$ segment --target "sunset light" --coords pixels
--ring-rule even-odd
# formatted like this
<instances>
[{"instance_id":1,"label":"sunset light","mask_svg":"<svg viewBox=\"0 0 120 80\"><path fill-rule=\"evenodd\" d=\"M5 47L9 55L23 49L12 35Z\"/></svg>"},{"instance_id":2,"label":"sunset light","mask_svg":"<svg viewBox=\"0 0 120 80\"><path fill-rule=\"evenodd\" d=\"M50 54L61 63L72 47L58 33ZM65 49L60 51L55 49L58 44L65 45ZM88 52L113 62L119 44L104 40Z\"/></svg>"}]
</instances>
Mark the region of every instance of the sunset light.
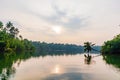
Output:
<instances>
[{"instance_id":1,"label":"sunset light","mask_svg":"<svg viewBox=\"0 0 120 80\"><path fill-rule=\"evenodd\" d=\"M61 31L61 27L57 26L53 26L52 29L56 34L61 34L62 30Z\"/></svg>"}]
</instances>

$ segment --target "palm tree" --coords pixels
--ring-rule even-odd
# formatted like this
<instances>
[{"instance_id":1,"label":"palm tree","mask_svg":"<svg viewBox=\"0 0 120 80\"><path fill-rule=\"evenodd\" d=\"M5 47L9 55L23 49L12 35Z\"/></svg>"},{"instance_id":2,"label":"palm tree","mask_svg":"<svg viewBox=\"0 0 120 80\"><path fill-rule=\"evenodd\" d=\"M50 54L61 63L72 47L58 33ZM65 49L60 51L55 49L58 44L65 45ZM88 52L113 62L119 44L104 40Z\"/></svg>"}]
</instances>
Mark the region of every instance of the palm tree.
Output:
<instances>
[{"instance_id":1,"label":"palm tree","mask_svg":"<svg viewBox=\"0 0 120 80\"><path fill-rule=\"evenodd\" d=\"M7 28L11 28L13 25L14 24L9 21L6 25Z\"/></svg>"},{"instance_id":2,"label":"palm tree","mask_svg":"<svg viewBox=\"0 0 120 80\"><path fill-rule=\"evenodd\" d=\"M13 27L13 23L11 23L10 21L6 23L6 27L4 28L5 32L10 33L10 29Z\"/></svg>"},{"instance_id":3,"label":"palm tree","mask_svg":"<svg viewBox=\"0 0 120 80\"><path fill-rule=\"evenodd\" d=\"M84 45L84 52L87 52L89 55L89 53L92 49L92 46L96 45L91 43L92 42L85 42Z\"/></svg>"}]
</instances>

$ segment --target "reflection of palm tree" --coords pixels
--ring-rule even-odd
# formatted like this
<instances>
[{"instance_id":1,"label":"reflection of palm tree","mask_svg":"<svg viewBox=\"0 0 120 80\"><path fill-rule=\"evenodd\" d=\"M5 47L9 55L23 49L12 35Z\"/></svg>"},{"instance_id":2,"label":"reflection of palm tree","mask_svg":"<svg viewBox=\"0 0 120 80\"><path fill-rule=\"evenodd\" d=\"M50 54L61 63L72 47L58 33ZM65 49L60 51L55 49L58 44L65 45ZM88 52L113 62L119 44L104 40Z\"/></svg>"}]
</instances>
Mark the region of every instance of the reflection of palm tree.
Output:
<instances>
[{"instance_id":1,"label":"reflection of palm tree","mask_svg":"<svg viewBox=\"0 0 120 80\"><path fill-rule=\"evenodd\" d=\"M89 55L84 55L85 57L85 62L86 64L90 64L91 62L91 60L92 56L88 54Z\"/></svg>"}]
</instances>

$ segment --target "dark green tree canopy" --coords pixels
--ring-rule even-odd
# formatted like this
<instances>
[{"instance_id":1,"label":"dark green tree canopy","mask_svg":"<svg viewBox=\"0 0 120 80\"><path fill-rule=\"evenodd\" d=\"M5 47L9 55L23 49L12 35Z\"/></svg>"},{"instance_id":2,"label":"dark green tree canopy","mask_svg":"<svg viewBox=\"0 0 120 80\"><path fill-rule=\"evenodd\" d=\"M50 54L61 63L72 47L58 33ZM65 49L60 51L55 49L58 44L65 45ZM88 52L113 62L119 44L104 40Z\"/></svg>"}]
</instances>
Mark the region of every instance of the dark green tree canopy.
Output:
<instances>
[{"instance_id":1,"label":"dark green tree canopy","mask_svg":"<svg viewBox=\"0 0 120 80\"><path fill-rule=\"evenodd\" d=\"M111 40L109 40L105 42L104 43L102 47L102 53L105 54L103 53L110 54L120 54L120 34L116 36Z\"/></svg>"}]
</instances>

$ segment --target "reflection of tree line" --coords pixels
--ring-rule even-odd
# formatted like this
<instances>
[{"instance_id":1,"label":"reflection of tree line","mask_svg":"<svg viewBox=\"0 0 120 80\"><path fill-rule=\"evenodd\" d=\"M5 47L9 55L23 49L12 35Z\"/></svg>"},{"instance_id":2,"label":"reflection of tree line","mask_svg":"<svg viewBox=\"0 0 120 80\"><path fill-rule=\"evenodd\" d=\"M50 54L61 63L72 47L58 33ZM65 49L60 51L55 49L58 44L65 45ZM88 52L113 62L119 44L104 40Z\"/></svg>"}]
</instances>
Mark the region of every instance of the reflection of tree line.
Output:
<instances>
[{"instance_id":1,"label":"reflection of tree line","mask_svg":"<svg viewBox=\"0 0 120 80\"><path fill-rule=\"evenodd\" d=\"M16 70L14 66L12 65L15 63L17 63L17 66L19 66L21 62L22 61L26 60L32 57L37 57L41 56L44 57L50 55L48 56L53 56L68 55L72 55L79 54L74 52L69 53L61 52L61 51L47 52L43 50L42 52L36 53L38 52L34 53L29 53L31 52L27 53L18 53L20 54L16 53L8 53L0 54L0 80L8 80L8 79L10 76L15 74Z\"/></svg>"},{"instance_id":2,"label":"reflection of tree line","mask_svg":"<svg viewBox=\"0 0 120 80\"><path fill-rule=\"evenodd\" d=\"M17 54L13 53L15 54L11 53L13 54L8 53L4 55L0 55L0 74L1 80L8 80L8 79L10 76L15 74L16 70L14 66L12 65L15 63L17 63L18 67L20 65L21 61L27 60L28 59L32 57L37 57L42 56L43 57L48 55L51 56L56 56L65 55L69 55L80 54L78 53L72 53L58 52L60 51L54 52L44 52L46 51L39 53L25 53ZM111 55L113 56L109 55L105 55L104 58L104 59L108 64L112 64L120 68L120 64L119 61L120 57L119 56ZM86 64L91 64L92 63L93 65L93 61L90 59L86 58L85 61ZM92 57L93 59L93 56Z\"/></svg>"},{"instance_id":3,"label":"reflection of tree line","mask_svg":"<svg viewBox=\"0 0 120 80\"><path fill-rule=\"evenodd\" d=\"M103 55L103 59L107 62L105 63L113 65L116 67L120 68L120 56L118 55Z\"/></svg>"},{"instance_id":4,"label":"reflection of tree line","mask_svg":"<svg viewBox=\"0 0 120 80\"><path fill-rule=\"evenodd\" d=\"M82 54L82 52L80 53L81 52L77 53L79 52L73 52L61 51L52 51L54 52L50 51L52 52L42 51L40 52L36 52L34 57L37 56L35 57L42 56L42 57L49 56L58 56L67 55L71 55Z\"/></svg>"},{"instance_id":5,"label":"reflection of tree line","mask_svg":"<svg viewBox=\"0 0 120 80\"><path fill-rule=\"evenodd\" d=\"M19 54L11 53L3 53L5 54L0 54L0 80L8 80L8 79L11 75L12 74L13 75L14 74L16 70L14 66L12 65L15 63L19 64L18 65L19 67L19 65L21 61L21 60L25 60L31 57L32 53L23 53Z\"/></svg>"},{"instance_id":6,"label":"reflection of tree line","mask_svg":"<svg viewBox=\"0 0 120 80\"><path fill-rule=\"evenodd\" d=\"M79 54L81 53L71 52L72 53L68 52L63 52L59 51L49 52L44 51L37 53L38 52L34 53L22 53L18 54L14 53L8 53L0 54L0 79L3 80L8 80L8 79L10 76L15 74L16 70L14 66L12 65L15 63L17 63L17 66L19 66L21 62L22 61L26 60L32 57L40 57L38 56L44 57L49 55L50 56L55 56L68 55L72 55Z\"/></svg>"}]
</instances>

